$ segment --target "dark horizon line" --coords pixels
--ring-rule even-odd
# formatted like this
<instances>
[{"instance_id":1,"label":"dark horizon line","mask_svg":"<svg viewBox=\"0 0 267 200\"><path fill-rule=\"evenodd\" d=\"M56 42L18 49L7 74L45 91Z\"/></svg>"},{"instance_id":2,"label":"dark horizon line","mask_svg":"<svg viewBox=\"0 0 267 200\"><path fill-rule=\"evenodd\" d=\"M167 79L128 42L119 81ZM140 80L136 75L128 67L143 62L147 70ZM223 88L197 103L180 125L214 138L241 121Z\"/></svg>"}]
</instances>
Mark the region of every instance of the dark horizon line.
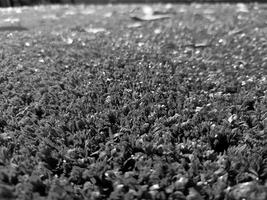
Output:
<instances>
[{"instance_id":1,"label":"dark horizon line","mask_svg":"<svg viewBox=\"0 0 267 200\"><path fill-rule=\"evenodd\" d=\"M153 3L165 3L182 4L203 3L209 3L211 4L222 3L267 3L267 1L265 0L167 0L161 1L163 0L56 0L40 1L36 0L31 2L27 2L27 4L25 0L0 0L0 7L7 7L28 6L40 5L59 4L111 4L125 4L134 3L138 4Z\"/></svg>"}]
</instances>

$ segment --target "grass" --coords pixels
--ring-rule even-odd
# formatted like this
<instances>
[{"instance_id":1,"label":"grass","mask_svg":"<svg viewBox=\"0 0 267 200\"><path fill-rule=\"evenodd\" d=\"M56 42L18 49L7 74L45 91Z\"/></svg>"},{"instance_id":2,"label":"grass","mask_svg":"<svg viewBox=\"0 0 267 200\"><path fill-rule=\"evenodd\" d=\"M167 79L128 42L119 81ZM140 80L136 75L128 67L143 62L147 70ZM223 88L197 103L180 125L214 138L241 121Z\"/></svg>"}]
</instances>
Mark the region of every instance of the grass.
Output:
<instances>
[{"instance_id":1,"label":"grass","mask_svg":"<svg viewBox=\"0 0 267 200\"><path fill-rule=\"evenodd\" d=\"M129 16L141 14L140 5L97 6L47 6L1 9L0 40L0 113L0 199L184 199L237 199L245 195L247 199L254 199L258 192L265 200L267 180L267 153L266 144L267 118L266 19L266 4L259 4L236 5L232 4L152 5L154 11L167 12L169 18L152 21L136 21Z\"/></svg>"}]
</instances>

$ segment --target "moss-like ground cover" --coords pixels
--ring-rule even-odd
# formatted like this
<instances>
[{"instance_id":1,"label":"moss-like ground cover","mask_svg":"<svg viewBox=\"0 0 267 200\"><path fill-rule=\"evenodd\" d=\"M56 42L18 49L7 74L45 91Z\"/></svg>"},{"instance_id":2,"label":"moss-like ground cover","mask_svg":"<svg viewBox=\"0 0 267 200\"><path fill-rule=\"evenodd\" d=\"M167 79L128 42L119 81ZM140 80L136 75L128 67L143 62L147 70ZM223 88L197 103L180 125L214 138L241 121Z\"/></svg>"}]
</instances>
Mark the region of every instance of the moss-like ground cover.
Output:
<instances>
[{"instance_id":1,"label":"moss-like ground cover","mask_svg":"<svg viewBox=\"0 0 267 200\"><path fill-rule=\"evenodd\" d=\"M0 40L0 199L77 199L200 199L240 199L245 196L252 200L266 199L267 171L267 37L267 13L265 4L171 5L152 5L152 11L167 17L151 21L139 21L143 11L150 12L151 8L140 5L92 6L44 6L28 8L1 9Z\"/></svg>"}]
</instances>

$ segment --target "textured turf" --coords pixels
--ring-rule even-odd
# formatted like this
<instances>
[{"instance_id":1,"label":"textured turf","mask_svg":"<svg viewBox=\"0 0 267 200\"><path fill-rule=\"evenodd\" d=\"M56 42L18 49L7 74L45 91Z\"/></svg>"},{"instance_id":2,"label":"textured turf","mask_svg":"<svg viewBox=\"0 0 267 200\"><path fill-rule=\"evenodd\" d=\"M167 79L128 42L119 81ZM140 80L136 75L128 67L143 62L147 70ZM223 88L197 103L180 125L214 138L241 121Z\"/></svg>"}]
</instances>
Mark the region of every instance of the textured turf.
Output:
<instances>
[{"instance_id":1,"label":"textured turf","mask_svg":"<svg viewBox=\"0 0 267 200\"><path fill-rule=\"evenodd\" d=\"M266 200L267 170L267 97L267 58L267 16L265 4L213 4L173 5L156 4L151 7L147 5L85 6L44 6L1 9L0 16L0 199L7 199L148 199L199 199L241 199Z\"/></svg>"}]
</instances>

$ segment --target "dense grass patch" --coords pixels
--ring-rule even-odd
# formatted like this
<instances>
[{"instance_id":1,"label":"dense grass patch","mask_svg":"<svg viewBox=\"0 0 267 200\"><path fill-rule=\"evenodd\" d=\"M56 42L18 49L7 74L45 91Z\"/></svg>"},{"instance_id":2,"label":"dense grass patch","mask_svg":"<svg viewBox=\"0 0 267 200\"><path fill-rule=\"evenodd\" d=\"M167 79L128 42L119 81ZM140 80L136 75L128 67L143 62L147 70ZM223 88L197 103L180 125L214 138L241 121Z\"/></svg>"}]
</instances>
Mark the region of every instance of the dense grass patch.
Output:
<instances>
[{"instance_id":1,"label":"dense grass patch","mask_svg":"<svg viewBox=\"0 0 267 200\"><path fill-rule=\"evenodd\" d=\"M266 134L267 124L266 13L264 5L196 5L187 6L153 5L154 12L167 13L168 18L151 21L134 21L133 14L140 15L140 6L111 6L43 7L16 9L12 11L2 10L2 16L9 24L13 20L13 25L1 24L0 41L0 145L0 197L8 199L185 199L237 199L243 195L248 199L266 198L267 164Z\"/></svg>"}]
</instances>

